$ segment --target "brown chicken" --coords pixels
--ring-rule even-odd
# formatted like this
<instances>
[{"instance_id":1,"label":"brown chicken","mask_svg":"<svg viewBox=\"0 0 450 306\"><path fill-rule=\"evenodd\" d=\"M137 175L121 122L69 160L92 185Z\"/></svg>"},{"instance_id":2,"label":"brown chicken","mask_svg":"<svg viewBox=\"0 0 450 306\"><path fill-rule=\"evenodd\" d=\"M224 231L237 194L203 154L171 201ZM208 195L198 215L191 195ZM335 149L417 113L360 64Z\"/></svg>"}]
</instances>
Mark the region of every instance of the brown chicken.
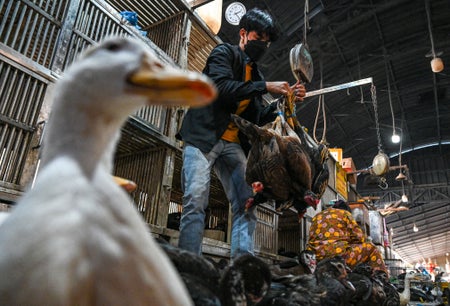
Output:
<instances>
[{"instance_id":1,"label":"brown chicken","mask_svg":"<svg viewBox=\"0 0 450 306\"><path fill-rule=\"evenodd\" d=\"M306 211L307 207L311 206L315 208L319 201L315 193L311 192L312 178L311 161L309 156L301 142L300 138L282 118L278 116L275 122L260 127L236 115L232 115L232 120L238 127L248 138L252 145L248 156L248 160L246 172L246 179L247 183L251 184L254 190L254 196L248 200L246 206L247 208L265 202L270 199L275 200L278 211L279 210L294 206L301 218Z\"/></svg>"}]
</instances>

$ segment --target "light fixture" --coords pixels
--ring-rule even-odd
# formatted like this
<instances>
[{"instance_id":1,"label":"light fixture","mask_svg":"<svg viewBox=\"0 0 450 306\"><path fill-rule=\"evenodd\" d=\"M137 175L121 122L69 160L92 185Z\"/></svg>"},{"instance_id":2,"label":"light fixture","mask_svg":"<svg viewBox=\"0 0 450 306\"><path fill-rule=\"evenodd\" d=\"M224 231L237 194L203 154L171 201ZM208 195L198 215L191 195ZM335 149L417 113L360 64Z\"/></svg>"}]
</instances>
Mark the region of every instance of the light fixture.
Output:
<instances>
[{"instance_id":1,"label":"light fixture","mask_svg":"<svg viewBox=\"0 0 450 306\"><path fill-rule=\"evenodd\" d=\"M390 79L390 72L388 64L386 57L386 53L385 55L385 66L387 85L388 97L390 109L391 114L392 122L393 133L391 137L391 141L396 144L400 142L401 138L396 132L396 130L394 112L391 96Z\"/></svg>"},{"instance_id":2,"label":"light fixture","mask_svg":"<svg viewBox=\"0 0 450 306\"><path fill-rule=\"evenodd\" d=\"M402 192L401 200L403 203L407 203L408 202L408 198L406 194L405 195L404 182L405 181L401 180Z\"/></svg>"},{"instance_id":3,"label":"light fixture","mask_svg":"<svg viewBox=\"0 0 450 306\"><path fill-rule=\"evenodd\" d=\"M401 182L402 192L401 200L403 203L407 203L408 202L408 198L405 193L404 182L407 178L405 174L403 173L402 156L402 140L400 140L399 152L398 157L399 166L400 170L399 173L395 178L396 181L400 181ZM403 130L400 126L400 128L399 128L402 134ZM406 172L408 169L409 168L406 168Z\"/></svg>"},{"instance_id":4,"label":"light fixture","mask_svg":"<svg viewBox=\"0 0 450 306\"><path fill-rule=\"evenodd\" d=\"M194 10L201 18L215 35L218 33L221 27L222 16L222 12L223 0L215 0L204 3L197 7L193 6ZM195 3L195 1L191 1L191 5Z\"/></svg>"},{"instance_id":5,"label":"light fixture","mask_svg":"<svg viewBox=\"0 0 450 306\"><path fill-rule=\"evenodd\" d=\"M431 53L429 56L427 53L426 57L432 56L433 58L430 63L432 71L435 73L441 72L444 68L444 64L441 58L437 57L438 56L442 54L442 52L441 52L436 53L435 51L432 30L430 12L430 2L431 1L427 0L425 2L426 11L427 15L428 27L430 37L431 45Z\"/></svg>"},{"instance_id":6,"label":"light fixture","mask_svg":"<svg viewBox=\"0 0 450 306\"><path fill-rule=\"evenodd\" d=\"M418 230L420 229L416 226L415 222L413 226L413 231L416 232L420 231Z\"/></svg>"},{"instance_id":7,"label":"light fixture","mask_svg":"<svg viewBox=\"0 0 450 306\"><path fill-rule=\"evenodd\" d=\"M441 72L444 68L444 64L441 58L437 57L434 58L430 61L432 71L435 73Z\"/></svg>"},{"instance_id":8,"label":"light fixture","mask_svg":"<svg viewBox=\"0 0 450 306\"><path fill-rule=\"evenodd\" d=\"M401 199L403 203L407 203L408 202L408 198L406 194L403 194L401 197Z\"/></svg>"},{"instance_id":9,"label":"light fixture","mask_svg":"<svg viewBox=\"0 0 450 306\"><path fill-rule=\"evenodd\" d=\"M402 181L407 179L407 178L403 173L401 169L400 171L396 178L394 179L397 181Z\"/></svg>"},{"instance_id":10,"label":"light fixture","mask_svg":"<svg viewBox=\"0 0 450 306\"><path fill-rule=\"evenodd\" d=\"M397 134L396 133L394 129L393 134L391 138L392 143L395 143L396 144L400 142L400 136Z\"/></svg>"}]
</instances>

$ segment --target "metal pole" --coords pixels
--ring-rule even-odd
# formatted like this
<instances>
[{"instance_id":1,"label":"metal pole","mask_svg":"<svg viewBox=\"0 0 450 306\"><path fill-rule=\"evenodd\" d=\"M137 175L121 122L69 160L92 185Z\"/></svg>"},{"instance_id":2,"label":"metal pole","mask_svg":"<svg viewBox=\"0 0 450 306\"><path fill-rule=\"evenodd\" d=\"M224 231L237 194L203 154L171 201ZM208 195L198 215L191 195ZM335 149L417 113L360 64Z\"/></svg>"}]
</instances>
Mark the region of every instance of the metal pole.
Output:
<instances>
[{"instance_id":1,"label":"metal pole","mask_svg":"<svg viewBox=\"0 0 450 306\"><path fill-rule=\"evenodd\" d=\"M370 77L368 78L362 79L355 81L350 82L321 89L313 91L307 92L306 93L305 97L310 97L322 94L336 91L349 88L358 86L366 84L373 83L373 79L374 78Z\"/></svg>"}]
</instances>

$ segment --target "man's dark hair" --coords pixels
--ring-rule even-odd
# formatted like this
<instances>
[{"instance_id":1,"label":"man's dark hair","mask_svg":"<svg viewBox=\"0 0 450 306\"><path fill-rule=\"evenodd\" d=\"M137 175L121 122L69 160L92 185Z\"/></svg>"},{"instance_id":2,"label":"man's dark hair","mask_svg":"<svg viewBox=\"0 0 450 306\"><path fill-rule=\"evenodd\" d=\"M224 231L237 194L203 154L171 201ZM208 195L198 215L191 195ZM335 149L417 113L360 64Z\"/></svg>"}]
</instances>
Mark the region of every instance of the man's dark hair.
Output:
<instances>
[{"instance_id":1,"label":"man's dark hair","mask_svg":"<svg viewBox=\"0 0 450 306\"><path fill-rule=\"evenodd\" d=\"M272 42L278 39L279 34L272 17L265 11L258 8L254 8L246 12L241 19L239 25L240 28L244 28L248 32L255 31L261 37L264 33L270 38L268 39Z\"/></svg>"},{"instance_id":2,"label":"man's dark hair","mask_svg":"<svg viewBox=\"0 0 450 306\"><path fill-rule=\"evenodd\" d=\"M352 211L350 207L347 202L346 202L342 200L337 200L339 201L336 201L334 205L331 207L338 209L346 210L350 212L352 212Z\"/></svg>"}]
</instances>

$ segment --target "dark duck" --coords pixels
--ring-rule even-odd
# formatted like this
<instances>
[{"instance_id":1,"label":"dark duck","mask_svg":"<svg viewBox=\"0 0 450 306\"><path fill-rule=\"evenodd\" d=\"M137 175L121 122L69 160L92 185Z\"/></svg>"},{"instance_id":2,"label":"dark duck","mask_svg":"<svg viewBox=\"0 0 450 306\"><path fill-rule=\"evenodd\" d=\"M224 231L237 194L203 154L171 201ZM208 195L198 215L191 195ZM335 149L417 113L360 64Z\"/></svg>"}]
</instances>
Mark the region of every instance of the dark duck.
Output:
<instances>
[{"instance_id":1,"label":"dark duck","mask_svg":"<svg viewBox=\"0 0 450 306\"><path fill-rule=\"evenodd\" d=\"M271 274L268 265L260 259L250 254L244 254L233 260L232 264L226 269L220 283L220 287L222 306L244 306L259 305L258 303L263 299L269 289L271 281Z\"/></svg>"},{"instance_id":2,"label":"dark duck","mask_svg":"<svg viewBox=\"0 0 450 306\"><path fill-rule=\"evenodd\" d=\"M354 292L354 288L347 278L347 268L344 261L341 257L336 257L322 260L317 266L313 274L309 274L276 276L273 279L270 290L259 306L275 305L280 306L286 305L295 306L333 305L334 306L338 305L347 306L352 293Z\"/></svg>"},{"instance_id":3,"label":"dark duck","mask_svg":"<svg viewBox=\"0 0 450 306\"><path fill-rule=\"evenodd\" d=\"M309 206L315 208L319 202L317 195L312 190L313 176L310 156L299 137L281 116L277 116L275 121L260 127L232 113L231 118L238 127L248 138L252 145L249 152L246 173L246 182L252 186L255 195L246 202L246 208L265 202L270 199L275 201L278 210L289 207L293 205L301 219Z\"/></svg>"},{"instance_id":4,"label":"dark duck","mask_svg":"<svg viewBox=\"0 0 450 306\"><path fill-rule=\"evenodd\" d=\"M388 274L384 271L380 270L375 270L373 273L373 278L381 282L383 286L383 288L385 295L385 299L382 304L384 306L396 306L400 305L400 297L396 287L390 282Z\"/></svg>"},{"instance_id":5,"label":"dark duck","mask_svg":"<svg viewBox=\"0 0 450 306\"><path fill-rule=\"evenodd\" d=\"M221 261L217 262L206 256L200 255L181 249L170 244L166 241L162 239L157 239L160 245L174 265L181 277L193 301L196 306L248 306L255 305L260 302L268 290L271 280L271 275L268 265L260 259L250 254L241 255L224 267Z\"/></svg>"},{"instance_id":6,"label":"dark duck","mask_svg":"<svg viewBox=\"0 0 450 306\"><path fill-rule=\"evenodd\" d=\"M368 306L389 305L399 305L399 297L396 293L395 288L391 286L385 276L382 275L382 271L376 273L367 263L361 263L356 265L352 272L348 273L348 280L355 286L355 291L352 296L350 304L355 306L360 305Z\"/></svg>"},{"instance_id":7,"label":"dark duck","mask_svg":"<svg viewBox=\"0 0 450 306\"><path fill-rule=\"evenodd\" d=\"M196 306L218 306L222 305L219 298L219 284L221 276L221 271L212 261L205 257L179 248L172 245L168 242L158 237L157 241L175 267L182 279L193 301Z\"/></svg>"},{"instance_id":8,"label":"dark duck","mask_svg":"<svg viewBox=\"0 0 450 306\"><path fill-rule=\"evenodd\" d=\"M316 277L310 273L296 276L290 275L274 280L268 293L261 303L257 306L267 306L271 305L276 306L318 306L322 305L322 300L326 295L326 288L318 283Z\"/></svg>"},{"instance_id":9,"label":"dark duck","mask_svg":"<svg viewBox=\"0 0 450 306\"><path fill-rule=\"evenodd\" d=\"M292 258L287 259L277 263L271 266L271 272L274 277L281 277L287 275L291 275L296 276L306 274L313 274L316 268L317 261L316 260L316 256L314 252L306 250L302 250L297 256L297 254Z\"/></svg>"},{"instance_id":10,"label":"dark duck","mask_svg":"<svg viewBox=\"0 0 450 306\"><path fill-rule=\"evenodd\" d=\"M343 258L339 256L335 256L337 257L323 259L318 264L314 274L318 284L326 288L326 295L321 298L321 304L325 306L348 306L351 297L355 290L353 284L348 280L347 267Z\"/></svg>"}]
</instances>

